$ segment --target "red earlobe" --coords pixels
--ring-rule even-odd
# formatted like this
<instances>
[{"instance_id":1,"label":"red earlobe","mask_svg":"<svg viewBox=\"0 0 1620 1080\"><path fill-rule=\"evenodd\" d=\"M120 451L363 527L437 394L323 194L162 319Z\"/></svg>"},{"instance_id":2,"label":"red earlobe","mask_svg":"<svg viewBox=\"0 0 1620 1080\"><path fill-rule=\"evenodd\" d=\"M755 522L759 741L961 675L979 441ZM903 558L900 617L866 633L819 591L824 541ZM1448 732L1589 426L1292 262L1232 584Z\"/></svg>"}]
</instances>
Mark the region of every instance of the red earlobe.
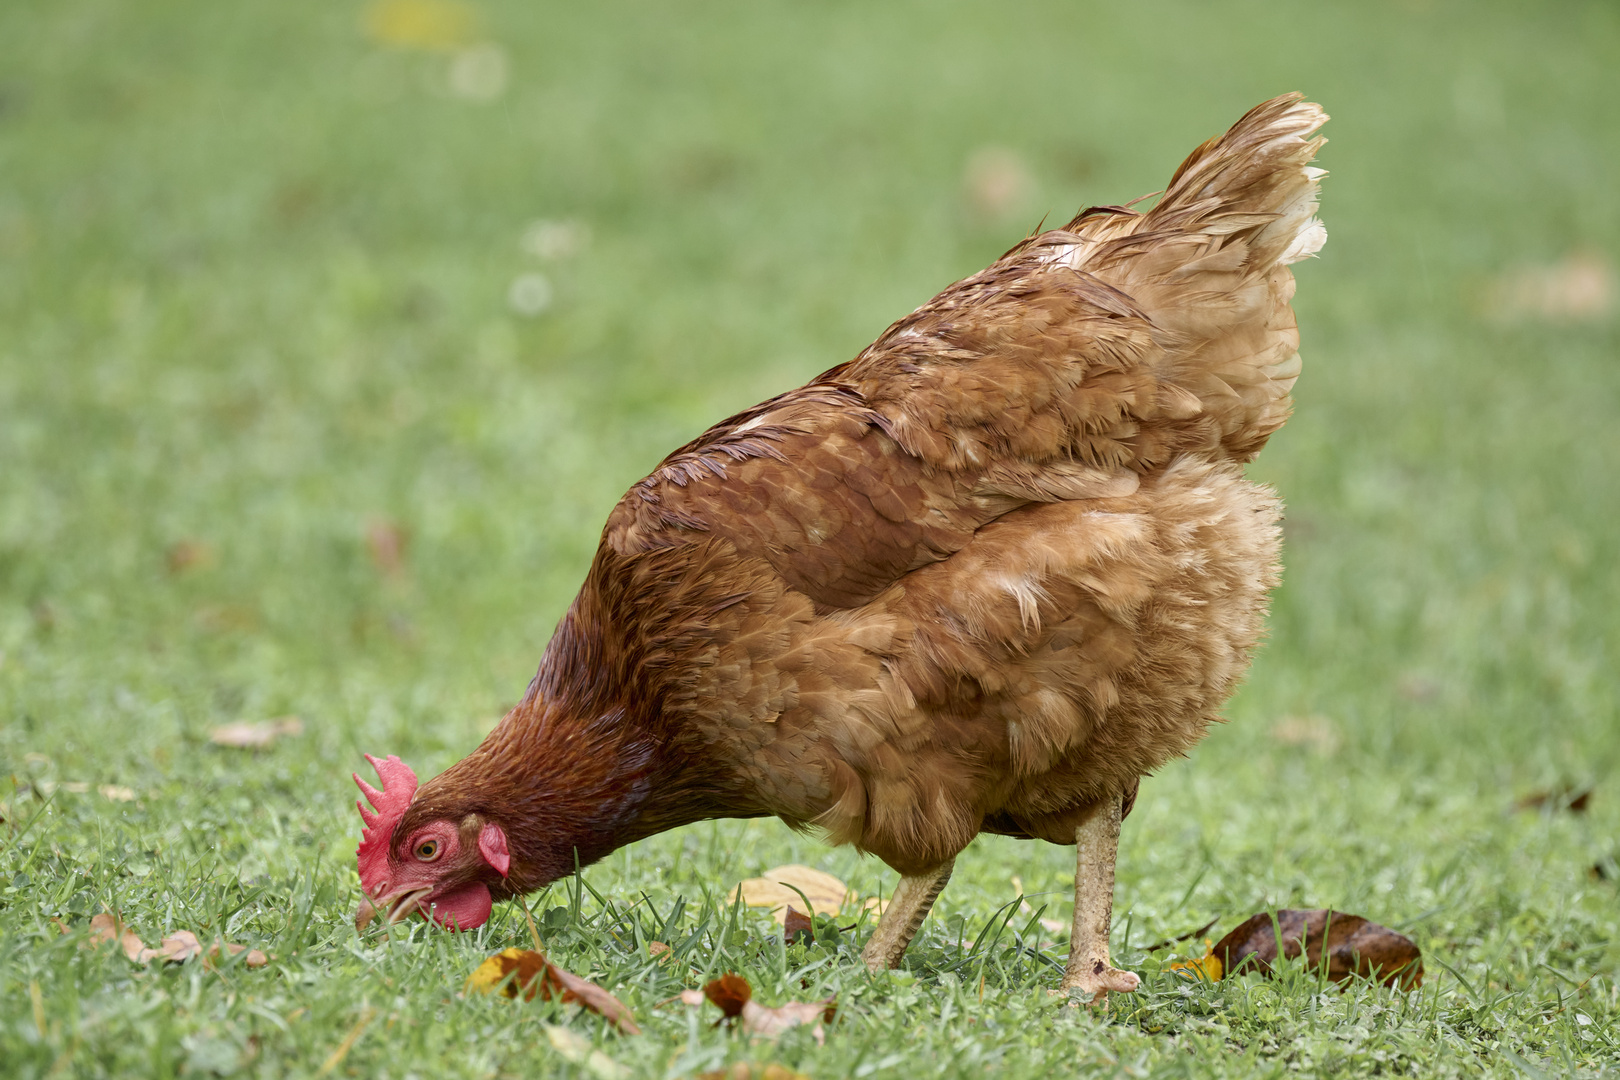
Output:
<instances>
[{"instance_id":1,"label":"red earlobe","mask_svg":"<svg viewBox=\"0 0 1620 1080\"><path fill-rule=\"evenodd\" d=\"M487 863L504 877L508 876L510 857L504 832L499 826L491 822L484 825L478 837L478 845L480 852Z\"/></svg>"}]
</instances>

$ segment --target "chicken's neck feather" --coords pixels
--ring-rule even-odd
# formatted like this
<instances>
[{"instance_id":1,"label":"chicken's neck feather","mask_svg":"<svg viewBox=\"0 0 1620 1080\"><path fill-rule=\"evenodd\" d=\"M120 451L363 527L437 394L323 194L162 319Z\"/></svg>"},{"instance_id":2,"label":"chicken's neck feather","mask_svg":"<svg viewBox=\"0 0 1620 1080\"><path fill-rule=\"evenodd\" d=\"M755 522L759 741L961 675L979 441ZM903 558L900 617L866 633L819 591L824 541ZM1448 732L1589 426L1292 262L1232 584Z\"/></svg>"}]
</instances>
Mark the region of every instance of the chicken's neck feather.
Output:
<instances>
[{"instance_id":1,"label":"chicken's neck feather","mask_svg":"<svg viewBox=\"0 0 1620 1080\"><path fill-rule=\"evenodd\" d=\"M422 788L409 816L482 814L505 829L512 862L510 892L533 890L553 882L631 842L696 820L740 814L735 798L717 790L708 772L712 755L694 754L685 746L680 724L663 715L614 661L595 620L581 617L577 603L557 631L525 696L471 754Z\"/></svg>"},{"instance_id":2,"label":"chicken's neck feather","mask_svg":"<svg viewBox=\"0 0 1620 1080\"><path fill-rule=\"evenodd\" d=\"M515 888L525 891L545 886L648 832L642 820L658 784L656 746L639 735L622 713L579 716L558 704L533 697L512 710L474 753L445 774L458 787L475 792L488 806L483 812L506 830Z\"/></svg>"}]
</instances>

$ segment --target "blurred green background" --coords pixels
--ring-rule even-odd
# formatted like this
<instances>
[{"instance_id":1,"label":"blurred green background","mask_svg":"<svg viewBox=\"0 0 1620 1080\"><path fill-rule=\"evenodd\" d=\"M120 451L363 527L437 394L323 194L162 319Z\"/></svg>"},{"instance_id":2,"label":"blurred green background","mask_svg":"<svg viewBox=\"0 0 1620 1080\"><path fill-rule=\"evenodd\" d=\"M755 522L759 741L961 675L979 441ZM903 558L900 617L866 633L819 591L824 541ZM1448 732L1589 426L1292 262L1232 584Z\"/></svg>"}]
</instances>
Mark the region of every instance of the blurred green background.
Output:
<instances>
[{"instance_id":1,"label":"blurred green background","mask_svg":"<svg viewBox=\"0 0 1620 1080\"><path fill-rule=\"evenodd\" d=\"M1286 575L1254 674L1207 745L1148 784L1124 842L1119 909L1141 943L1267 903L1337 907L1416 927L1463 972L1507 962L1526 1017L1538 1016L1547 962L1614 1005L1614 857L1617 827L1620 461L1620 10L1612 3L954 3L554 4L436 0L257 4L19 0L0 8L0 774L11 835L51 785L71 785L1 861L0 938L19 975L0 978L0 1002L20 1016L45 964L45 920L95 911L112 889L154 914L148 937L180 917L164 892L323 881L320 921L336 942L354 897L349 773L362 751L402 754L426 776L461 756L520 694L623 489L708 424L853 356L891 321L992 259L1040 222L1158 189L1186 153L1263 99L1297 88L1328 108L1323 257L1297 268L1304 363L1296 413L1253 470L1288 502ZM792 857L819 863L867 890L890 882L883 868L759 823L696 827L611 858L592 880L602 890L697 895ZM982 839L962 861L940 916L982 920L1026 886L1059 889L1073 866L1065 849ZM300 715L306 733L255 756L210 747L216 724ZM1512 814L1517 798L1596 787L1588 814ZM7 1039L43 1072L69 1043L28 1021ZM1428 1070L1487 1068L1438 1037L1415 1057ZM188 1060L157 1034L152 1069ZM84 971L71 992L89 1001L108 974ZM1591 1055L1580 1028L1544 1039ZM1552 1053L1509 1019L1524 1054Z\"/></svg>"}]
</instances>

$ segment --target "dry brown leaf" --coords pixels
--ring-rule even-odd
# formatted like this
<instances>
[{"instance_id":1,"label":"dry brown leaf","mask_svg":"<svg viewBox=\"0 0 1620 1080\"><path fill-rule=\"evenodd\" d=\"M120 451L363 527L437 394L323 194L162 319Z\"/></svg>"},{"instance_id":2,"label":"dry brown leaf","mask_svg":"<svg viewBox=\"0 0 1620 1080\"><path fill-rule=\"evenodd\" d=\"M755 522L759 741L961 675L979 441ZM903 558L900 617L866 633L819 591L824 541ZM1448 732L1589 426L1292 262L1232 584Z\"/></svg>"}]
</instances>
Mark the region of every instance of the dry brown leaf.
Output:
<instances>
[{"instance_id":1,"label":"dry brown leaf","mask_svg":"<svg viewBox=\"0 0 1620 1080\"><path fill-rule=\"evenodd\" d=\"M1171 967L1181 970L1200 969L1206 977L1217 979L1240 970L1254 970L1269 976L1279 955L1276 930L1281 930L1283 958L1297 958L1303 954L1312 969L1325 964L1327 978L1337 983L1355 975L1377 979L1385 985L1410 990L1420 986L1424 975L1420 950L1410 939L1363 917L1325 909L1263 912L1251 917L1215 944L1205 959Z\"/></svg>"},{"instance_id":2,"label":"dry brown leaf","mask_svg":"<svg viewBox=\"0 0 1620 1080\"><path fill-rule=\"evenodd\" d=\"M1548 808L1556 810L1566 810L1572 813L1583 814L1589 809L1592 789L1588 788L1577 792L1572 788L1567 786L1558 789L1537 791L1520 798L1515 804L1515 810L1526 810Z\"/></svg>"},{"instance_id":3,"label":"dry brown leaf","mask_svg":"<svg viewBox=\"0 0 1620 1080\"><path fill-rule=\"evenodd\" d=\"M374 564L389 577L398 578L404 574L408 537L403 528L394 522L378 519L369 523L366 532L367 546Z\"/></svg>"},{"instance_id":4,"label":"dry brown leaf","mask_svg":"<svg viewBox=\"0 0 1620 1080\"><path fill-rule=\"evenodd\" d=\"M836 1012L836 1002L832 996L815 1002L789 1002L777 1007L766 1007L752 1001L746 1002L741 1013L741 1027L747 1033L773 1039L793 1027L814 1023L812 1034L819 1046L824 1043L825 1036L821 1021L831 1022Z\"/></svg>"},{"instance_id":5,"label":"dry brown leaf","mask_svg":"<svg viewBox=\"0 0 1620 1080\"><path fill-rule=\"evenodd\" d=\"M998 219L1017 213L1029 202L1034 186L1028 167L1017 153L1004 147L989 146L977 150L968 161L964 177L966 192L975 209L987 217Z\"/></svg>"},{"instance_id":6,"label":"dry brown leaf","mask_svg":"<svg viewBox=\"0 0 1620 1080\"><path fill-rule=\"evenodd\" d=\"M216 553L212 546L204 542L192 540L180 540L170 545L166 552L166 561L169 573L177 575L191 569L206 569L216 562Z\"/></svg>"},{"instance_id":7,"label":"dry brown leaf","mask_svg":"<svg viewBox=\"0 0 1620 1080\"><path fill-rule=\"evenodd\" d=\"M702 996L722 1010L725 1019L739 1021L743 1032L767 1038L774 1038L792 1028L806 1024L816 1024L813 1034L819 1045L825 1040L820 1021L832 1021L836 1011L835 999L831 997L813 1002L790 1002L774 1007L763 1006L752 1000L751 986L746 979L732 972L705 984ZM687 1004L698 1004L701 1000L694 991L684 991L680 999Z\"/></svg>"},{"instance_id":8,"label":"dry brown leaf","mask_svg":"<svg viewBox=\"0 0 1620 1080\"><path fill-rule=\"evenodd\" d=\"M631 1075L631 1070L594 1048L590 1040L566 1028L554 1025L544 1025L547 1038L553 1049L567 1060L582 1066L599 1080L623 1080Z\"/></svg>"},{"instance_id":9,"label":"dry brown leaf","mask_svg":"<svg viewBox=\"0 0 1620 1080\"><path fill-rule=\"evenodd\" d=\"M703 987L703 996L720 1008L727 1019L734 1018L741 1014L745 1006L751 999L751 986L746 979L733 973L727 973L719 978L711 981Z\"/></svg>"},{"instance_id":10,"label":"dry brown leaf","mask_svg":"<svg viewBox=\"0 0 1620 1080\"><path fill-rule=\"evenodd\" d=\"M254 723L238 722L215 728L210 733L210 741L219 746L243 749L255 749L268 747L281 737L295 737L303 734L304 726L302 720L296 716L286 716L274 720Z\"/></svg>"},{"instance_id":11,"label":"dry brown leaf","mask_svg":"<svg viewBox=\"0 0 1620 1080\"><path fill-rule=\"evenodd\" d=\"M95 946L111 941L116 941L129 959L135 962L145 949L144 942L130 930L115 916L109 913L102 913L91 918L89 944Z\"/></svg>"},{"instance_id":12,"label":"dry brown leaf","mask_svg":"<svg viewBox=\"0 0 1620 1080\"><path fill-rule=\"evenodd\" d=\"M1280 744L1310 749L1325 756L1337 750L1341 741L1338 731L1331 720L1321 715L1287 716L1276 722L1271 729L1271 736Z\"/></svg>"},{"instance_id":13,"label":"dry brown leaf","mask_svg":"<svg viewBox=\"0 0 1620 1080\"><path fill-rule=\"evenodd\" d=\"M156 948L148 948L139 937L112 914L102 913L91 918L89 944L93 946L116 940L128 959L137 963L148 964L154 961L181 963L204 954L203 946L191 931L179 930L164 938ZM263 967L269 960L260 950L229 942L226 947L233 956L247 951L244 963L251 968ZM218 943L208 946L204 962L210 968L219 952Z\"/></svg>"},{"instance_id":14,"label":"dry brown leaf","mask_svg":"<svg viewBox=\"0 0 1620 1080\"><path fill-rule=\"evenodd\" d=\"M179 930L164 938L156 948L144 948L134 959L140 963L148 963L155 960L166 962L180 963L202 954L203 949L199 941L191 931Z\"/></svg>"},{"instance_id":15,"label":"dry brown leaf","mask_svg":"<svg viewBox=\"0 0 1620 1080\"><path fill-rule=\"evenodd\" d=\"M660 963L666 962L672 954L670 946L666 943L659 941L650 941L647 946L648 956Z\"/></svg>"},{"instance_id":16,"label":"dry brown leaf","mask_svg":"<svg viewBox=\"0 0 1620 1080\"><path fill-rule=\"evenodd\" d=\"M812 918L789 905L784 914L784 941L789 945L801 940L808 944L814 942L814 924Z\"/></svg>"},{"instance_id":17,"label":"dry brown leaf","mask_svg":"<svg viewBox=\"0 0 1620 1080\"><path fill-rule=\"evenodd\" d=\"M1620 291L1617 287L1615 270L1609 260L1597 251L1572 252L1554 264L1525 266L1503 275L1491 284L1487 299L1489 313L1498 319L1509 320L1537 319L1561 322L1598 321L1613 313Z\"/></svg>"},{"instance_id":18,"label":"dry brown leaf","mask_svg":"<svg viewBox=\"0 0 1620 1080\"><path fill-rule=\"evenodd\" d=\"M696 1080L811 1080L806 1074L800 1073L774 1062L762 1065L746 1062L737 1062L727 1069L706 1071L696 1074Z\"/></svg>"},{"instance_id":19,"label":"dry brown leaf","mask_svg":"<svg viewBox=\"0 0 1620 1080\"><path fill-rule=\"evenodd\" d=\"M86 794L91 787L87 782L69 781L59 783L48 779L41 779L32 782L32 787L41 795L49 796L59 791L70 794Z\"/></svg>"},{"instance_id":20,"label":"dry brown leaf","mask_svg":"<svg viewBox=\"0 0 1620 1080\"><path fill-rule=\"evenodd\" d=\"M809 902L811 914L837 915L844 905L854 900L854 895L845 883L832 875L801 864L788 864L767 870L762 876L741 882L733 894L733 898L740 895L743 903L750 907L768 907L778 923L785 923L788 904Z\"/></svg>"},{"instance_id":21,"label":"dry brown leaf","mask_svg":"<svg viewBox=\"0 0 1620 1080\"><path fill-rule=\"evenodd\" d=\"M629 1009L608 991L555 965L538 952L513 947L486 959L467 979L465 987L468 991L488 994L499 988L502 994L515 999L521 993L525 1001L532 1001L537 995L543 1000L558 999L565 1003L577 1004L604 1017L624 1034L641 1033Z\"/></svg>"},{"instance_id":22,"label":"dry brown leaf","mask_svg":"<svg viewBox=\"0 0 1620 1080\"><path fill-rule=\"evenodd\" d=\"M258 968L267 965L268 957L261 951L257 949L250 949L246 946L235 943L226 943L226 949L230 955L235 956L247 952L243 962L247 968ZM219 944L216 942L210 945L204 958L205 967L214 968L218 960L220 951Z\"/></svg>"}]
</instances>

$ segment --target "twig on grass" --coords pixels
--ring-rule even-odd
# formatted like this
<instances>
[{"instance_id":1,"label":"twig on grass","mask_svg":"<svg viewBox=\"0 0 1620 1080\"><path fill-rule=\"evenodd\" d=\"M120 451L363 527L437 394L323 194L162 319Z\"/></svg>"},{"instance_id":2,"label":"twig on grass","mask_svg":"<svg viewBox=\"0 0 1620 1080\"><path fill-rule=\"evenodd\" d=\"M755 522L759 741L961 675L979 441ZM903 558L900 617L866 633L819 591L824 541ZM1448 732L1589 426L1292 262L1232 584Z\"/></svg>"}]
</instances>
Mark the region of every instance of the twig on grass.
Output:
<instances>
[{"instance_id":1,"label":"twig on grass","mask_svg":"<svg viewBox=\"0 0 1620 1080\"><path fill-rule=\"evenodd\" d=\"M316 1072L317 1077L324 1076L333 1071L344 1059L363 1034L366 1028L375 1016L375 1011L368 1005L364 1005L360 1017L343 1040Z\"/></svg>"}]
</instances>

